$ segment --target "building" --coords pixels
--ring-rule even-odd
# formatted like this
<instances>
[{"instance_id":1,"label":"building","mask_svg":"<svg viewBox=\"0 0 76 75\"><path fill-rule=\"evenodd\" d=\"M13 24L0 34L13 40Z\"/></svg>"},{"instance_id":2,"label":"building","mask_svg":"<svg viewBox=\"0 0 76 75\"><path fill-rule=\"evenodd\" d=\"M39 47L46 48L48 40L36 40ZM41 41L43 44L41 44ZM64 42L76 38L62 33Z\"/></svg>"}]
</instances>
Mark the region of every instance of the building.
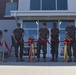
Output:
<instances>
[{"instance_id":1,"label":"building","mask_svg":"<svg viewBox=\"0 0 76 75\"><path fill-rule=\"evenodd\" d=\"M12 6L10 7L10 9L7 9L7 7L6 8L7 10L5 11L5 9L4 9L4 11L3 11L3 6L5 6L5 4L2 6L2 10L3 12L0 14L2 16L2 15L5 16L3 20L3 17L1 17L1 20L0 20L0 28L5 31L8 30L8 33L4 32L4 34L5 34L4 37L8 38L7 37L9 38L9 39L6 39L9 40L8 42L10 44L11 43L11 40L9 40L10 39L10 37L8 37L12 35L12 30L16 27L16 24L18 22L21 23L23 29L24 28L25 31L25 37L24 37L25 43L28 40L29 37L34 37L36 41L38 39L38 31L39 29L42 25L43 22L46 22L47 23L47 27L48 27L49 31L50 32L50 29L51 29L52 25L53 22L56 22L58 27L60 29L60 36L59 36L60 40L64 40L65 37L65 28L68 25L68 21L70 20L71 21L73 22L73 25L76 25L76 9L75 8L76 7L76 0L4 0L4 2L3 2L3 0L0 0L1 1L4 3L5 1L8 7L8 5L7 2L10 2L11 1L11 4ZM59 56L61 56L61 52L62 52L63 46L64 45L63 42L62 42L59 44ZM47 56L50 56L51 54L50 54L50 45L48 44L48 46L47 46ZM13 4L14 2L17 2L17 5L16 4ZM3 14L4 13L4 11L7 13L5 15ZM50 36L49 36L49 42L51 38L50 38ZM16 7L17 9L15 9ZM13 10L11 10L12 8ZM9 11L6 11L9 10ZM0 2L1 3L1 2ZM5 7L4 7L5 8ZM14 8L14 9L13 8ZM9 12L10 11L10 12ZM10 21L9 21L10 20ZM9 21L9 22L8 22ZM7 23L6 22L7 22ZM2 28L3 27L3 28ZM11 32L11 33L10 32ZM6 35L6 36L5 35Z\"/></svg>"},{"instance_id":2,"label":"building","mask_svg":"<svg viewBox=\"0 0 76 75\"><path fill-rule=\"evenodd\" d=\"M10 48L11 44L11 38L13 29L16 27L16 22L14 18L10 17L10 15L6 16L8 15L5 15L11 13L7 10L8 7L8 5L10 10L10 7L12 6L9 6L10 4L12 0L4 0L0 0L0 30L4 31L3 32L3 36L2 40L6 40L9 45ZM13 0L17 5L18 4L18 0ZM8 11L9 13L7 13Z\"/></svg>"}]
</instances>

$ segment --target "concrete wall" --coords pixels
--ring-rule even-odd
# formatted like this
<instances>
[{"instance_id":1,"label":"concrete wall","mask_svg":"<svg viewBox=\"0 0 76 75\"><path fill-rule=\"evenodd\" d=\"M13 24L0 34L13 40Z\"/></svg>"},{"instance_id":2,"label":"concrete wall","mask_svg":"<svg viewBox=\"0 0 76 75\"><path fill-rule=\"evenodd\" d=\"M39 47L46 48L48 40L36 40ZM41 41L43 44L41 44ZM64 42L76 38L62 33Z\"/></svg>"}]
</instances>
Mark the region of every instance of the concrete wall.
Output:
<instances>
[{"instance_id":1,"label":"concrete wall","mask_svg":"<svg viewBox=\"0 0 76 75\"><path fill-rule=\"evenodd\" d=\"M11 42L11 36L13 35L13 31L16 27L16 21L14 20L0 20L0 30L2 30L3 31L3 36L2 41L5 40L6 40L6 41L9 46L10 47L12 43ZM3 30L7 30L7 32L4 32L5 31Z\"/></svg>"},{"instance_id":2,"label":"concrete wall","mask_svg":"<svg viewBox=\"0 0 76 75\"><path fill-rule=\"evenodd\" d=\"M30 0L19 0L18 9L19 10L24 11L27 10L25 11L30 10Z\"/></svg>"},{"instance_id":3,"label":"concrete wall","mask_svg":"<svg viewBox=\"0 0 76 75\"><path fill-rule=\"evenodd\" d=\"M68 10L71 11L76 11L76 0L68 0Z\"/></svg>"}]
</instances>

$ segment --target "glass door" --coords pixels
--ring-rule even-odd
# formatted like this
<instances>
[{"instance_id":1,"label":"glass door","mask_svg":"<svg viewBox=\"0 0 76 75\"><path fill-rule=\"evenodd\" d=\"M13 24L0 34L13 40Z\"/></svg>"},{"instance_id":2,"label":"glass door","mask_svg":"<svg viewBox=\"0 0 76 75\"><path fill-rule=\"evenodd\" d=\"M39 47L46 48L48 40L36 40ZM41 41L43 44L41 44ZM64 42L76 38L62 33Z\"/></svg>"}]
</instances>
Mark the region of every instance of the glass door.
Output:
<instances>
[{"instance_id":1,"label":"glass door","mask_svg":"<svg viewBox=\"0 0 76 75\"><path fill-rule=\"evenodd\" d=\"M51 32L50 32L53 24L53 22L57 23L57 28L58 26L58 22L55 20L50 20L52 21L48 20L40 20L39 23L39 27L40 29L45 21L46 25L47 29L48 27L49 32L49 36L48 41L50 42L51 38L51 34L50 36ZM49 57L51 57L51 45L47 43L47 52L46 56ZM41 50L41 52L42 52L42 51ZM42 57L42 54L41 55Z\"/></svg>"},{"instance_id":2,"label":"glass door","mask_svg":"<svg viewBox=\"0 0 76 75\"><path fill-rule=\"evenodd\" d=\"M65 34L65 29L68 25L68 21L62 20L60 26L59 24L60 34L60 41L64 41L65 37L66 37ZM59 56L63 56L64 54L64 42L60 42L59 45ZM75 27L75 22L73 21L72 22L72 23Z\"/></svg>"},{"instance_id":3,"label":"glass door","mask_svg":"<svg viewBox=\"0 0 76 75\"><path fill-rule=\"evenodd\" d=\"M60 41L63 41L65 37L65 29L68 26L68 20L67 21L63 20L59 22L57 20L52 20L50 21L50 20L39 20L39 21L34 20L34 21L23 21L23 26L22 27L24 28L25 32L24 40L26 42L28 41L28 38L33 37L37 41L39 36L38 36L38 32L40 27L41 29L43 22L45 22L47 25L46 26L49 29L49 38L48 41L50 42L51 39L51 36L50 35L52 33L50 32L51 28L52 28L53 22L56 22L57 23L57 26L59 28L60 31L59 38ZM60 53L58 54L59 56L63 56L64 55L63 53L65 52L63 51L64 43L62 42L59 43L59 48L58 48L58 52ZM50 48L50 45L47 43L47 57L50 57L51 56L51 48ZM28 44L25 44L26 55L28 52L27 51L29 50L29 45ZM35 47L37 51L37 42L35 42ZM73 25L75 25L75 22L73 20L72 23ZM43 53L41 49L41 56L43 56L42 52ZM26 49L26 48L28 48ZM27 50L28 49L28 50Z\"/></svg>"},{"instance_id":4,"label":"glass door","mask_svg":"<svg viewBox=\"0 0 76 75\"><path fill-rule=\"evenodd\" d=\"M38 35L37 31L38 29L37 28L36 21L23 21L23 26L22 26L24 30L24 41L27 42L30 37L35 38L33 39L37 41ZM30 48L29 44L24 44L24 55L28 55ZM37 53L37 42L34 43L35 49L35 53Z\"/></svg>"},{"instance_id":5,"label":"glass door","mask_svg":"<svg viewBox=\"0 0 76 75\"><path fill-rule=\"evenodd\" d=\"M38 21L34 20L36 21L23 21L23 26L22 26L25 32L24 37L24 41L27 42L28 40L28 38L32 37L36 40L37 40L39 36L38 35L39 28L41 28L44 22L48 25L45 26L49 29L49 37L48 41L50 42L51 38L50 35L50 31L52 27L53 22L56 22L57 23L57 27L58 25L57 21L52 21L42 20ZM47 43L47 52L46 56L48 57L51 56L51 51L50 44ZM29 49L29 45L27 44L25 44L24 48L25 46L25 55L28 54ZM35 48L37 51L37 42L35 42ZM42 55L43 51L41 49L41 54L39 55L43 56L43 53Z\"/></svg>"}]
</instances>

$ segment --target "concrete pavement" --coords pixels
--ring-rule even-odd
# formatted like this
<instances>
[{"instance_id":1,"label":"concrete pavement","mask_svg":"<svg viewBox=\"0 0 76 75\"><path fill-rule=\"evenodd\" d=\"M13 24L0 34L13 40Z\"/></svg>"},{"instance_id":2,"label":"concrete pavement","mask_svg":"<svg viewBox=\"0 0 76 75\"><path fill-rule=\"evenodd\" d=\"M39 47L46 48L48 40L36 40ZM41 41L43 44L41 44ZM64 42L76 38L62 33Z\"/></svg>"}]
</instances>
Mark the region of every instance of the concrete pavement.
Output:
<instances>
[{"instance_id":1,"label":"concrete pavement","mask_svg":"<svg viewBox=\"0 0 76 75\"><path fill-rule=\"evenodd\" d=\"M70 63L68 63L64 62L66 63L60 62L34 62L36 63L28 62L0 62L0 75L76 75L76 63L72 62Z\"/></svg>"},{"instance_id":2,"label":"concrete pavement","mask_svg":"<svg viewBox=\"0 0 76 75\"><path fill-rule=\"evenodd\" d=\"M42 60L42 58L40 62L27 62L29 61L21 62L15 62L15 58L8 58L8 60L7 58L5 62L0 62L0 75L76 75L76 62L71 62L69 63L61 61L64 60L61 58L60 57L58 62L50 62L48 58L47 57L47 62L43 62ZM25 59L26 61L26 58Z\"/></svg>"}]
</instances>

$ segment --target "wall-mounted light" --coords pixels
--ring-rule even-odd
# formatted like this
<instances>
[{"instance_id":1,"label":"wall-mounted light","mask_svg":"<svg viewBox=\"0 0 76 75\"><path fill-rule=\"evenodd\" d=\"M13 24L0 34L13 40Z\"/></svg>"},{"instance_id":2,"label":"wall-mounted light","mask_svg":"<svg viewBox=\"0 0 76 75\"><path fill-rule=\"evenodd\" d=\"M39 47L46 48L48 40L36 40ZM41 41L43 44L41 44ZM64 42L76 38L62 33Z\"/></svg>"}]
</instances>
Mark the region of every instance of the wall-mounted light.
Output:
<instances>
[{"instance_id":1,"label":"wall-mounted light","mask_svg":"<svg viewBox=\"0 0 76 75\"><path fill-rule=\"evenodd\" d=\"M10 1L13 2L13 0Z\"/></svg>"},{"instance_id":2,"label":"wall-mounted light","mask_svg":"<svg viewBox=\"0 0 76 75\"><path fill-rule=\"evenodd\" d=\"M37 20L36 22L37 26L39 23Z\"/></svg>"},{"instance_id":3,"label":"wall-mounted light","mask_svg":"<svg viewBox=\"0 0 76 75\"><path fill-rule=\"evenodd\" d=\"M61 25L61 23L63 22L59 21L59 25Z\"/></svg>"}]
</instances>

